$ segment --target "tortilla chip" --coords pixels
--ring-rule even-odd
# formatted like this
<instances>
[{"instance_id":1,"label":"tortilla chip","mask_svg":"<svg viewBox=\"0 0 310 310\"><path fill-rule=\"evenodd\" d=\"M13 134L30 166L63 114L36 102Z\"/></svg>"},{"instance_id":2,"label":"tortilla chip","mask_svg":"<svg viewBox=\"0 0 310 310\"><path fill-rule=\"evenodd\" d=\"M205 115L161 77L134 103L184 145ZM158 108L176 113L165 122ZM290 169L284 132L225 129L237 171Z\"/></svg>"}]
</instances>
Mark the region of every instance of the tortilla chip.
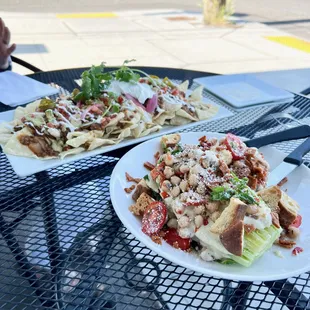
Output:
<instances>
[{"instance_id":1,"label":"tortilla chip","mask_svg":"<svg viewBox=\"0 0 310 310\"><path fill-rule=\"evenodd\" d=\"M189 97L189 101L201 101L203 97L202 92L203 94L203 86L200 86L198 87L193 91Z\"/></svg>"},{"instance_id":2,"label":"tortilla chip","mask_svg":"<svg viewBox=\"0 0 310 310\"><path fill-rule=\"evenodd\" d=\"M185 81L179 85L178 84L178 88L179 90L184 92L185 94L188 89L189 85L189 81L187 80Z\"/></svg>"},{"instance_id":3,"label":"tortilla chip","mask_svg":"<svg viewBox=\"0 0 310 310\"><path fill-rule=\"evenodd\" d=\"M180 110L176 112L176 115L184 118L189 119L193 121L198 121L198 119L192 116L188 113L182 109L180 109Z\"/></svg>"},{"instance_id":4,"label":"tortilla chip","mask_svg":"<svg viewBox=\"0 0 310 310\"><path fill-rule=\"evenodd\" d=\"M155 126L151 128L147 129L141 133L140 137L142 137L148 135L161 129L162 127L158 125Z\"/></svg>"},{"instance_id":5,"label":"tortilla chip","mask_svg":"<svg viewBox=\"0 0 310 310\"><path fill-rule=\"evenodd\" d=\"M218 107L216 106L209 106L211 107L207 110L204 110L196 108L196 113L200 121L201 120L205 120L210 118L217 114L218 111Z\"/></svg>"},{"instance_id":6,"label":"tortilla chip","mask_svg":"<svg viewBox=\"0 0 310 310\"><path fill-rule=\"evenodd\" d=\"M4 134L0 134L0 145L5 145L10 139L11 137L12 139L13 134L7 133L2 133Z\"/></svg>"},{"instance_id":7,"label":"tortilla chip","mask_svg":"<svg viewBox=\"0 0 310 310\"><path fill-rule=\"evenodd\" d=\"M95 134L92 131L87 133L83 132L77 136L74 137L67 140L66 145L67 145L71 146L75 148L79 147L87 142L89 142L96 138ZM71 136L74 136L74 131Z\"/></svg>"},{"instance_id":8,"label":"tortilla chip","mask_svg":"<svg viewBox=\"0 0 310 310\"><path fill-rule=\"evenodd\" d=\"M136 138L140 137L142 133L145 128L145 123L143 122L139 122L139 124L137 124L137 127L131 130L132 135Z\"/></svg>"},{"instance_id":9,"label":"tortilla chip","mask_svg":"<svg viewBox=\"0 0 310 310\"><path fill-rule=\"evenodd\" d=\"M176 116L170 120L170 125L176 126L183 125L187 124L191 122L191 120L189 120L189 119L178 116Z\"/></svg>"},{"instance_id":10,"label":"tortilla chip","mask_svg":"<svg viewBox=\"0 0 310 310\"><path fill-rule=\"evenodd\" d=\"M86 150L82 147L77 147L79 148L74 148L63 152L59 154L60 158L63 159L67 156L71 155L75 155L83 152L84 151Z\"/></svg>"},{"instance_id":11,"label":"tortilla chip","mask_svg":"<svg viewBox=\"0 0 310 310\"><path fill-rule=\"evenodd\" d=\"M166 123L167 123L169 122L165 122L173 118L174 116L175 118L175 113L173 112L165 112L161 114L158 118L154 119L154 123L155 123L162 126Z\"/></svg>"},{"instance_id":12,"label":"tortilla chip","mask_svg":"<svg viewBox=\"0 0 310 310\"><path fill-rule=\"evenodd\" d=\"M88 148L88 150L92 150L104 145L114 145L116 142L111 139L105 139L97 138L93 140Z\"/></svg>"},{"instance_id":13,"label":"tortilla chip","mask_svg":"<svg viewBox=\"0 0 310 310\"><path fill-rule=\"evenodd\" d=\"M107 125L109 125L105 127L108 127L115 126L119 121L125 117L125 114L123 112L119 112L121 113L118 113L116 117L112 119L111 120Z\"/></svg>"}]
</instances>

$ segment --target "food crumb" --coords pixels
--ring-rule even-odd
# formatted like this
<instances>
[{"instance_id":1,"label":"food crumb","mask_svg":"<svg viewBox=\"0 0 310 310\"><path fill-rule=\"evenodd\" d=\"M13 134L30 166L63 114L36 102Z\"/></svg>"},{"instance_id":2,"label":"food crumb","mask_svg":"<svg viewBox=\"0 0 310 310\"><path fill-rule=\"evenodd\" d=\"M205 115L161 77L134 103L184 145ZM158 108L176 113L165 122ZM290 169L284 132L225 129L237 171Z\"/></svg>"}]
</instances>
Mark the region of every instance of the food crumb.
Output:
<instances>
[{"instance_id":1,"label":"food crumb","mask_svg":"<svg viewBox=\"0 0 310 310\"><path fill-rule=\"evenodd\" d=\"M279 187L280 187L286 183L288 182L288 178L286 177L285 177L276 185Z\"/></svg>"},{"instance_id":2,"label":"food crumb","mask_svg":"<svg viewBox=\"0 0 310 310\"><path fill-rule=\"evenodd\" d=\"M162 244L161 237L157 235L153 235L151 238L153 242L155 242L157 244L161 245Z\"/></svg>"},{"instance_id":3,"label":"food crumb","mask_svg":"<svg viewBox=\"0 0 310 310\"><path fill-rule=\"evenodd\" d=\"M126 172L125 174L126 178L127 183L128 182L132 182L139 183L141 180L141 178L134 178L131 176Z\"/></svg>"},{"instance_id":4,"label":"food crumb","mask_svg":"<svg viewBox=\"0 0 310 310\"><path fill-rule=\"evenodd\" d=\"M123 189L125 190L125 192L129 194L130 193L135 189L135 185L133 185L128 188Z\"/></svg>"},{"instance_id":5,"label":"food crumb","mask_svg":"<svg viewBox=\"0 0 310 310\"><path fill-rule=\"evenodd\" d=\"M299 247L295 247L292 251L292 255L296 256L301 253L303 252L303 248Z\"/></svg>"},{"instance_id":6,"label":"food crumb","mask_svg":"<svg viewBox=\"0 0 310 310\"><path fill-rule=\"evenodd\" d=\"M284 257L281 251L277 250L276 249L273 253L278 257L280 258L284 258Z\"/></svg>"}]
</instances>

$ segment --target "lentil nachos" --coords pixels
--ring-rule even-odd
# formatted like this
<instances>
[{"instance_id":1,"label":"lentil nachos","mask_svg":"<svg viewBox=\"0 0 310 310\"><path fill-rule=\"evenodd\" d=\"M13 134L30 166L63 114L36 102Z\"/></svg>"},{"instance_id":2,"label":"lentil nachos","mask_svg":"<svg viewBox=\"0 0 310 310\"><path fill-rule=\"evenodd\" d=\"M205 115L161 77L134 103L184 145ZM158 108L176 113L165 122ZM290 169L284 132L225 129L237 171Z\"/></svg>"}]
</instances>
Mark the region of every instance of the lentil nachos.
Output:
<instances>
[{"instance_id":1,"label":"lentil nachos","mask_svg":"<svg viewBox=\"0 0 310 310\"><path fill-rule=\"evenodd\" d=\"M189 84L188 80L179 85L174 83L167 77L163 79L146 73L140 70L127 67L127 60L122 67L113 71L106 71L104 65L94 66L89 70L83 72L81 89L75 89L70 96L63 96L53 100L47 98L33 102L24 107L18 107L15 112L13 121L0 123L0 143L5 154L42 159L62 158L79 153L117 144L126 139L134 139L146 136L159 131L166 125L179 126L199 121L210 119L218 113L218 106L204 102L202 94L203 87L196 88L190 95L186 95Z\"/></svg>"}]
</instances>

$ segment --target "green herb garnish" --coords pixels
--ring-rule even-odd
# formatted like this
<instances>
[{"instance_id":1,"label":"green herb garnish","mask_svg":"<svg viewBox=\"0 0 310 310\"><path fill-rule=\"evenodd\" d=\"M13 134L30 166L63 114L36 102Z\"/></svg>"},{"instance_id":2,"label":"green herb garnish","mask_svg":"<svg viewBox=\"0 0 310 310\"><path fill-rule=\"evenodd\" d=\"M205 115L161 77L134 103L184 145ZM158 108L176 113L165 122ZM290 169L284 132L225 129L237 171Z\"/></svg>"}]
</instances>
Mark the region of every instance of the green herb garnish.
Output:
<instances>
[{"instance_id":1,"label":"green herb garnish","mask_svg":"<svg viewBox=\"0 0 310 310\"><path fill-rule=\"evenodd\" d=\"M142 178L145 180L149 181L149 177L150 176L146 175Z\"/></svg>"},{"instance_id":2,"label":"green herb garnish","mask_svg":"<svg viewBox=\"0 0 310 310\"><path fill-rule=\"evenodd\" d=\"M88 70L84 71L81 76L82 80L81 91L75 90L72 94L74 101L78 101L82 100L84 102L90 99L99 99L104 91L108 88L112 80L117 80L119 81L137 83L140 78L140 74L144 75L150 80L153 85L158 85L154 78L150 76L146 73L140 70L133 68L128 68L127 64L136 60L134 59L131 60L125 60L123 64L119 69L105 72L106 67L104 62L98 66L93 66ZM108 95L116 100L117 96L114 94L109 91Z\"/></svg>"},{"instance_id":3,"label":"green herb garnish","mask_svg":"<svg viewBox=\"0 0 310 310\"><path fill-rule=\"evenodd\" d=\"M217 201L231 200L230 199L231 197L235 197L246 203L254 204L258 205L260 200L256 194L252 189L247 186L248 180L249 179L245 178L239 179L233 172L232 174L231 185L218 186L212 189L211 195L211 199Z\"/></svg>"}]
</instances>

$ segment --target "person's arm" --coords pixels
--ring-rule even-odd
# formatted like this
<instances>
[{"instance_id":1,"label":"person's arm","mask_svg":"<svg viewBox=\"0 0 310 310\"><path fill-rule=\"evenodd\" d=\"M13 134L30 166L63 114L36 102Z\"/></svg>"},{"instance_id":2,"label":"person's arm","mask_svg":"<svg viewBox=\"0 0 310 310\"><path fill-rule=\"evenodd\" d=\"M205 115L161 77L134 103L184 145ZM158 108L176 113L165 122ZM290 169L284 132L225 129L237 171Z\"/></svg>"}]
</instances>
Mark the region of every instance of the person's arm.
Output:
<instances>
[{"instance_id":1,"label":"person's arm","mask_svg":"<svg viewBox=\"0 0 310 310\"><path fill-rule=\"evenodd\" d=\"M12 65L11 64L11 60L10 56L15 49L16 47L15 43L10 46L10 33L9 29L5 25L2 19L0 17L0 72L8 70L11 70Z\"/></svg>"}]
</instances>

